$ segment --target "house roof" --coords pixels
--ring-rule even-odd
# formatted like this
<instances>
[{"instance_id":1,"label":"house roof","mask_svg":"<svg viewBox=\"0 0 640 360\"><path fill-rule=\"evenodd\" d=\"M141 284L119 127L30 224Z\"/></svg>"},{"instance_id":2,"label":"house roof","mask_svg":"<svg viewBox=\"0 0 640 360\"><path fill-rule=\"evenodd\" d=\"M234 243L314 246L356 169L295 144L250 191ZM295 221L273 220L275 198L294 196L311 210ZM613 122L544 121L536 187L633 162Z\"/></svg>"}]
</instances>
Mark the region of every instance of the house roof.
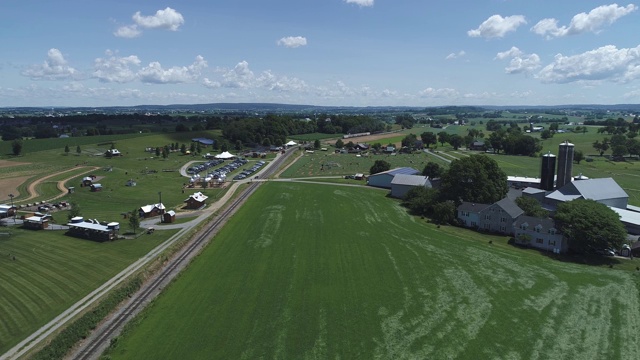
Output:
<instances>
[{"instance_id":1,"label":"house roof","mask_svg":"<svg viewBox=\"0 0 640 360\"><path fill-rule=\"evenodd\" d=\"M204 202L208 197L201 192L197 192L189 196L185 201L187 201L190 199L192 199L198 202Z\"/></svg>"},{"instance_id":2,"label":"house roof","mask_svg":"<svg viewBox=\"0 0 640 360\"><path fill-rule=\"evenodd\" d=\"M503 209L507 214L513 218L516 218L524 213L524 211L520 208L519 208L515 202L509 198L506 197L499 201L494 204L496 205Z\"/></svg>"},{"instance_id":3,"label":"house roof","mask_svg":"<svg viewBox=\"0 0 640 360\"><path fill-rule=\"evenodd\" d=\"M561 201L569 201L580 198L588 199L597 201L600 200L622 198L628 198L628 194L611 178L600 178L596 179L582 180L568 183L561 188L547 195L548 198Z\"/></svg>"},{"instance_id":4,"label":"house roof","mask_svg":"<svg viewBox=\"0 0 640 360\"><path fill-rule=\"evenodd\" d=\"M541 231L546 231L553 228L555 229L555 223L552 219L548 218L540 218L529 216L524 215L517 218L513 225L518 229L523 224L528 224L528 227L533 229L537 226L541 226Z\"/></svg>"},{"instance_id":5,"label":"house roof","mask_svg":"<svg viewBox=\"0 0 640 360\"><path fill-rule=\"evenodd\" d=\"M396 174L390 183L393 185L397 185L418 186L425 186L428 182L428 178L424 176L418 175Z\"/></svg>"},{"instance_id":6,"label":"house roof","mask_svg":"<svg viewBox=\"0 0 640 360\"><path fill-rule=\"evenodd\" d=\"M547 192L545 190L532 187L527 187L521 191L523 192L521 193L528 194L536 194L543 193Z\"/></svg>"},{"instance_id":7,"label":"house roof","mask_svg":"<svg viewBox=\"0 0 640 360\"><path fill-rule=\"evenodd\" d=\"M86 177L85 177L81 180L84 181L90 181L94 180L90 177L88 176Z\"/></svg>"},{"instance_id":8,"label":"house roof","mask_svg":"<svg viewBox=\"0 0 640 360\"><path fill-rule=\"evenodd\" d=\"M384 174L388 174L393 176L401 174L410 175L415 175L420 173L421 172L417 170L409 167L399 167L401 168L397 168L389 170L372 175L370 176L374 176Z\"/></svg>"},{"instance_id":9,"label":"house roof","mask_svg":"<svg viewBox=\"0 0 640 360\"><path fill-rule=\"evenodd\" d=\"M150 212L155 208L159 209L160 210L164 210L165 208L165 206L161 203L157 204L154 204L142 206L140 209L145 213L149 213Z\"/></svg>"},{"instance_id":10,"label":"house roof","mask_svg":"<svg viewBox=\"0 0 640 360\"><path fill-rule=\"evenodd\" d=\"M112 229L109 228L108 225L103 225L99 223L95 223L84 221L82 222L72 223L68 223L67 226L72 227L87 229L104 232L110 232ZM110 224L114 224L114 223L110 223ZM115 223L117 225L119 223Z\"/></svg>"},{"instance_id":11,"label":"house roof","mask_svg":"<svg viewBox=\"0 0 640 360\"><path fill-rule=\"evenodd\" d=\"M167 214L171 216L175 216L176 215L175 211L171 210L169 211L168 211L164 214Z\"/></svg>"},{"instance_id":12,"label":"house roof","mask_svg":"<svg viewBox=\"0 0 640 360\"><path fill-rule=\"evenodd\" d=\"M490 204L475 203L467 202L462 202L457 208L458 211L466 211L471 212L478 213L483 210L490 206Z\"/></svg>"}]
</instances>

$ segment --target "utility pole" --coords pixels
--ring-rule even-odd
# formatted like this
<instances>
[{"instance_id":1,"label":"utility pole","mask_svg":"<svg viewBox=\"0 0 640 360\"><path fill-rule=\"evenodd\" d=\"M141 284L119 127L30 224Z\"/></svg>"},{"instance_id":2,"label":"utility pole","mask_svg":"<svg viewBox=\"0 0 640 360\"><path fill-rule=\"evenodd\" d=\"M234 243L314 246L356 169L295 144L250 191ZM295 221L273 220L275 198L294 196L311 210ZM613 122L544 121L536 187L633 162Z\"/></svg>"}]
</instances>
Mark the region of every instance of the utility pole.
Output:
<instances>
[{"instance_id":1,"label":"utility pole","mask_svg":"<svg viewBox=\"0 0 640 360\"><path fill-rule=\"evenodd\" d=\"M162 224L163 220L163 217L164 209L161 208L162 204L161 192L158 192L159 197L159 201L160 217L160 221Z\"/></svg>"},{"instance_id":2,"label":"utility pole","mask_svg":"<svg viewBox=\"0 0 640 360\"><path fill-rule=\"evenodd\" d=\"M11 200L11 206L13 213L13 219L14 225L16 222L16 208L15 210L13 200L14 196L13 194L9 194L9 196Z\"/></svg>"}]
</instances>

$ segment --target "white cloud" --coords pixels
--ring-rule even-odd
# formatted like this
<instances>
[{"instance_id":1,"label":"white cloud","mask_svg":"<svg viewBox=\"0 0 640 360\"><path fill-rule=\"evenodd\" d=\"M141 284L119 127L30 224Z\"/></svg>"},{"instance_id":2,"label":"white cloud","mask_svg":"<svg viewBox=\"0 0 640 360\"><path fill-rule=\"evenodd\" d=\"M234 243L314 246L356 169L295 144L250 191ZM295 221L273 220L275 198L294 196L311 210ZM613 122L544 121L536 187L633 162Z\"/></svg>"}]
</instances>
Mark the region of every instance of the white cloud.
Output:
<instances>
[{"instance_id":1,"label":"white cloud","mask_svg":"<svg viewBox=\"0 0 640 360\"><path fill-rule=\"evenodd\" d=\"M591 10L588 14L583 12L574 16L568 26L558 27L558 21L553 18L547 18L540 21L530 30L539 35L544 36L548 39L556 37L560 37L588 32L598 32L604 25L610 25L622 17L638 9L636 5L630 4L625 7L614 4L598 6Z\"/></svg>"},{"instance_id":2,"label":"white cloud","mask_svg":"<svg viewBox=\"0 0 640 360\"><path fill-rule=\"evenodd\" d=\"M93 76L102 82L113 82L124 83L132 81L137 78L137 70L132 70L132 66L139 66L141 62L137 56L133 55L125 57L119 57L113 52L107 49L106 53L107 57L103 58L96 58L94 61L94 69Z\"/></svg>"},{"instance_id":3,"label":"white cloud","mask_svg":"<svg viewBox=\"0 0 640 360\"><path fill-rule=\"evenodd\" d=\"M203 85L204 86L211 89L219 88L221 87L221 83L216 81L211 80L208 78L204 78L202 83Z\"/></svg>"},{"instance_id":4,"label":"white cloud","mask_svg":"<svg viewBox=\"0 0 640 360\"><path fill-rule=\"evenodd\" d=\"M347 3L350 3L355 4L361 7L370 7L374 5L374 0L343 0Z\"/></svg>"},{"instance_id":5,"label":"white cloud","mask_svg":"<svg viewBox=\"0 0 640 360\"><path fill-rule=\"evenodd\" d=\"M299 92L306 92L309 87L303 80L296 78L290 78L286 76L276 76L269 70L262 72L261 76L256 79L257 86L264 88L271 91L286 92L294 91Z\"/></svg>"},{"instance_id":6,"label":"white cloud","mask_svg":"<svg viewBox=\"0 0 640 360\"><path fill-rule=\"evenodd\" d=\"M607 45L594 50L588 51L581 54L570 56L565 56L561 54L556 55L553 62L542 69L536 76L544 82L555 83L567 83L579 81L592 81L605 80L617 82L626 82L640 78L640 46L633 48L626 48L618 49L613 45Z\"/></svg>"},{"instance_id":7,"label":"white cloud","mask_svg":"<svg viewBox=\"0 0 640 360\"><path fill-rule=\"evenodd\" d=\"M134 25L128 25L119 27L113 34L117 37L128 38L134 38L139 36L143 33L138 29L137 25L133 24Z\"/></svg>"},{"instance_id":8,"label":"white cloud","mask_svg":"<svg viewBox=\"0 0 640 360\"><path fill-rule=\"evenodd\" d=\"M459 92L457 90L450 88L440 88L438 89L430 87L419 92L419 96L425 98L454 98L459 96Z\"/></svg>"},{"instance_id":9,"label":"white cloud","mask_svg":"<svg viewBox=\"0 0 640 360\"><path fill-rule=\"evenodd\" d=\"M298 47L307 45L307 40L305 37L299 36L291 36L287 37L284 37L279 40L278 40L277 44L280 46L284 46L290 48L296 48Z\"/></svg>"},{"instance_id":10,"label":"white cloud","mask_svg":"<svg viewBox=\"0 0 640 360\"><path fill-rule=\"evenodd\" d=\"M445 60L451 60L462 57L466 55L466 52L463 50L456 53L451 53L445 57Z\"/></svg>"},{"instance_id":11,"label":"white cloud","mask_svg":"<svg viewBox=\"0 0 640 360\"><path fill-rule=\"evenodd\" d=\"M174 9L167 7L166 9L157 11L155 15L149 16L142 16L139 10L132 17L134 21L138 26L149 29L167 29L173 31L177 31L180 26L185 23L182 15Z\"/></svg>"},{"instance_id":12,"label":"white cloud","mask_svg":"<svg viewBox=\"0 0 640 360\"><path fill-rule=\"evenodd\" d=\"M59 50L55 48L51 48L47 54L47 59L40 65L34 65L22 71L22 75L29 77L34 80L64 80L77 77L79 74L77 70L69 66L67 61Z\"/></svg>"},{"instance_id":13,"label":"white cloud","mask_svg":"<svg viewBox=\"0 0 640 360\"><path fill-rule=\"evenodd\" d=\"M521 50L514 46L507 51L498 53L495 58L502 60L510 58L511 60L509 65L505 69L506 73L512 74L521 73L531 73L535 70L539 68L541 62L540 57L536 54L524 54Z\"/></svg>"},{"instance_id":14,"label":"white cloud","mask_svg":"<svg viewBox=\"0 0 640 360\"><path fill-rule=\"evenodd\" d=\"M164 69L159 62L151 62L148 66L141 69L137 74L142 82L162 84L173 83L171 84L194 82L199 78L203 69L207 67L207 63L202 56L198 55L192 65L179 67L175 66L168 69Z\"/></svg>"},{"instance_id":15,"label":"white cloud","mask_svg":"<svg viewBox=\"0 0 640 360\"><path fill-rule=\"evenodd\" d=\"M255 79L254 74L249 68L249 65L247 61L241 61L232 69L223 74L223 80L221 83L222 87L233 88L247 88L255 86L253 83Z\"/></svg>"},{"instance_id":16,"label":"white cloud","mask_svg":"<svg viewBox=\"0 0 640 360\"><path fill-rule=\"evenodd\" d=\"M496 14L490 17L481 24L478 28L467 32L468 36L473 37L496 38L496 37L503 38L507 33L515 31L519 26L527 23L524 16L520 15L516 15L504 17Z\"/></svg>"}]
</instances>

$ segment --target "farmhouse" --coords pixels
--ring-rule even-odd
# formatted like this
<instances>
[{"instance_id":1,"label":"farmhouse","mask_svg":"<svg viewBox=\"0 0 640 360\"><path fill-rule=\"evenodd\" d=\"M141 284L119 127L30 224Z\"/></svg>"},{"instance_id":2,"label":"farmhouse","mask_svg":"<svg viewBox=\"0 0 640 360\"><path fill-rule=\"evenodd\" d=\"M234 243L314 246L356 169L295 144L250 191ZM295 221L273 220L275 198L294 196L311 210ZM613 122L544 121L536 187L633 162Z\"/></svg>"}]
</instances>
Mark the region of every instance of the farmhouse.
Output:
<instances>
[{"instance_id":1,"label":"farmhouse","mask_svg":"<svg viewBox=\"0 0 640 360\"><path fill-rule=\"evenodd\" d=\"M393 177L391 184L391 196L397 198L403 198L412 188L417 187L432 187L431 183L427 177L419 175L414 175L398 174Z\"/></svg>"},{"instance_id":2,"label":"farmhouse","mask_svg":"<svg viewBox=\"0 0 640 360\"><path fill-rule=\"evenodd\" d=\"M159 204L154 204L142 206L139 210L139 214L141 218L147 218L162 215L165 211L165 206L161 203L157 203Z\"/></svg>"},{"instance_id":3,"label":"farmhouse","mask_svg":"<svg viewBox=\"0 0 640 360\"><path fill-rule=\"evenodd\" d=\"M529 246L543 250L552 251L555 253L562 253L566 252L568 248L568 244L561 233L555 228L555 224L553 220L548 218L538 218L522 215L513 223L515 234L514 238L517 244Z\"/></svg>"},{"instance_id":4,"label":"farmhouse","mask_svg":"<svg viewBox=\"0 0 640 360\"><path fill-rule=\"evenodd\" d=\"M475 151L481 151L485 150L485 143L482 141L474 141L474 142L470 144L469 149Z\"/></svg>"},{"instance_id":5,"label":"farmhouse","mask_svg":"<svg viewBox=\"0 0 640 360\"><path fill-rule=\"evenodd\" d=\"M458 217L466 227L476 228L495 233L510 234L514 234L513 224L516 219L525 212L518 207L514 201L507 197L491 205L483 204L475 204L464 202L458 206Z\"/></svg>"},{"instance_id":6,"label":"farmhouse","mask_svg":"<svg viewBox=\"0 0 640 360\"><path fill-rule=\"evenodd\" d=\"M622 209L627 209L629 195L611 178L600 178L598 179L592 179L569 182L558 190L552 192L545 197L543 205L552 210L556 208L559 203L570 201L576 199L588 199L593 200L611 207Z\"/></svg>"},{"instance_id":7,"label":"farmhouse","mask_svg":"<svg viewBox=\"0 0 640 360\"><path fill-rule=\"evenodd\" d=\"M185 208L190 209L199 209L206 205L205 201L209 197L200 192L196 192L188 197L184 202L186 203Z\"/></svg>"},{"instance_id":8,"label":"farmhouse","mask_svg":"<svg viewBox=\"0 0 640 360\"><path fill-rule=\"evenodd\" d=\"M458 206L457 211L458 214L457 217L465 227L476 229L480 227L480 212L491 205L485 204L466 202L464 202Z\"/></svg>"},{"instance_id":9,"label":"farmhouse","mask_svg":"<svg viewBox=\"0 0 640 360\"><path fill-rule=\"evenodd\" d=\"M67 234L71 236L97 241L107 241L116 239L119 228L119 222L101 223L96 220L83 220L83 217L73 217L67 225L69 227Z\"/></svg>"},{"instance_id":10,"label":"farmhouse","mask_svg":"<svg viewBox=\"0 0 640 360\"><path fill-rule=\"evenodd\" d=\"M412 168L406 167L397 168L375 174L369 176L368 181L368 185L382 188L391 189L391 183L394 177L399 174L410 175L416 175L420 173L418 170Z\"/></svg>"},{"instance_id":11,"label":"farmhouse","mask_svg":"<svg viewBox=\"0 0 640 360\"><path fill-rule=\"evenodd\" d=\"M23 227L29 229L35 230L39 230L44 229L48 227L48 222L51 217L50 215L36 214L36 215L25 218L23 222Z\"/></svg>"}]
</instances>

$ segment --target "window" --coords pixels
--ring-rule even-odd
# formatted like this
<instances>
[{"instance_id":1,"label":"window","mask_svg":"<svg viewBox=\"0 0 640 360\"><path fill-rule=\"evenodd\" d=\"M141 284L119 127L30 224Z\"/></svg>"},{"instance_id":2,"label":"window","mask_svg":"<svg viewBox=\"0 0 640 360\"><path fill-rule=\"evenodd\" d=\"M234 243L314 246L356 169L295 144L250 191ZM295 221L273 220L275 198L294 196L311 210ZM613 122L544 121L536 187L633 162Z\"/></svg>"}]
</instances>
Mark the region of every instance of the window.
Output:
<instances>
[{"instance_id":1,"label":"window","mask_svg":"<svg viewBox=\"0 0 640 360\"><path fill-rule=\"evenodd\" d=\"M486 229L490 229L490 224L484 224L484 228Z\"/></svg>"},{"instance_id":2,"label":"window","mask_svg":"<svg viewBox=\"0 0 640 360\"><path fill-rule=\"evenodd\" d=\"M500 230L502 231L500 232L506 232L506 227L505 226L501 226Z\"/></svg>"},{"instance_id":3,"label":"window","mask_svg":"<svg viewBox=\"0 0 640 360\"><path fill-rule=\"evenodd\" d=\"M501 220L499 220L503 223L506 222L506 218L505 217L501 217Z\"/></svg>"},{"instance_id":4,"label":"window","mask_svg":"<svg viewBox=\"0 0 640 360\"><path fill-rule=\"evenodd\" d=\"M485 220L490 220L491 218L492 217L488 214L485 215Z\"/></svg>"},{"instance_id":5,"label":"window","mask_svg":"<svg viewBox=\"0 0 640 360\"><path fill-rule=\"evenodd\" d=\"M554 246L556 245L556 241L554 240L549 240L548 244L550 245L548 246Z\"/></svg>"},{"instance_id":6,"label":"window","mask_svg":"<svg viewBox=\"0 0 640 360\"><path fill-rule=\"evenodd\" d=\"M476 222L472 221L471 224L472 228L473 227L477 226Z\"/></svg>"},{"instance_id":7,"label":"window","mask_svg":"<svg viewBox=\"0 0 640 360\"><path fill-rule=\"evenodd\" d=\"M521 223L520 229L525 230L528 228L528 224L527 223L523 223L522 225Z\"/></svg>"},{"instance_id":8,"label":"window","mask_svg":"<svg viewBox=\"0 0 640 360\"><path fill-rule=\"evenodd\" d=\"M555 235L556 231L556 229L552 228L548 230L548 233L552 235Z\"/></svg>"},{"instance_id":9,"label":"window","mask_svg":"<svg viewBox=\"0 0 640 360\"><path fill-rule=\"evenodd\" d=\"M537 225L535 228L535 231L539 233L540 233L542 227L541 225Z\"/></svg>"},{"instance_id":10,"label":"window","mask_svg":"<svg viewBox=\"0 0 640 360\"><path fill-rule=\"evenodd\" d=\"M544 242L542 238L536 238L536 243L539 244L543 244L543 242Z\"/></svg>"}]
</instances>

